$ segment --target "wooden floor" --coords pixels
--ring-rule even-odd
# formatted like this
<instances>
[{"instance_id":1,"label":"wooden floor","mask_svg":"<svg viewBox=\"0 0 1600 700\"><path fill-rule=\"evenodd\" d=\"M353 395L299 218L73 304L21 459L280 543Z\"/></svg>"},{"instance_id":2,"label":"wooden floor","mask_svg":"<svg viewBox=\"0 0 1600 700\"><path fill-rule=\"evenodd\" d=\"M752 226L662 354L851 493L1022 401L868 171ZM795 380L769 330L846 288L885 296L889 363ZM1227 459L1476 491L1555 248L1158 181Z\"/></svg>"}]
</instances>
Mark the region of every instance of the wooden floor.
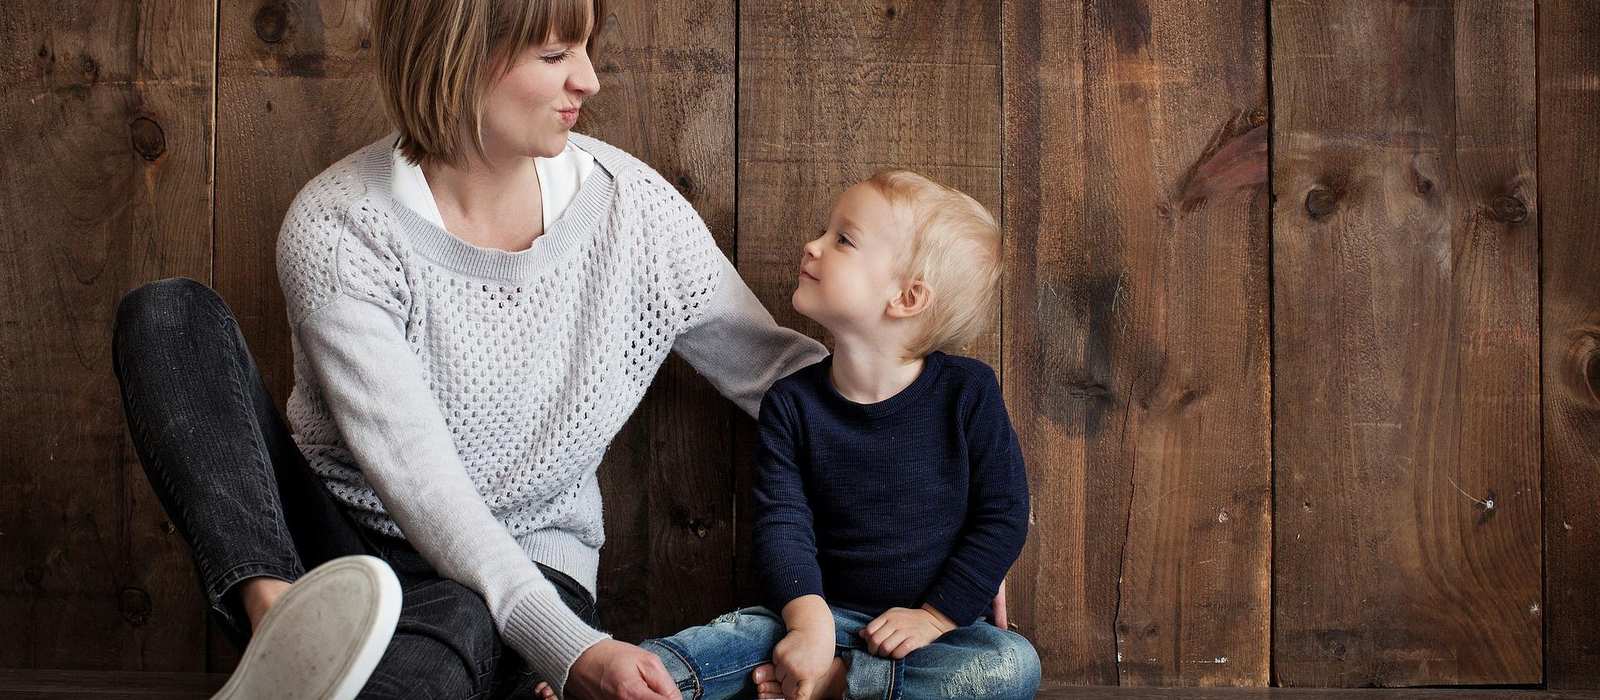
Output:
<instances>
[{"instance_id":1,"label":"wooden floor","mask_svg":"<svg viewBox=\"0 0 1600 700\"><path fill-rule=\"evenodd\" d=\"M1037 696L1046 700L1133 700L1139 699L1226 700L1252 700L1274 698L1401 698L1405 700L1522 700L1600 700L1600 690L1560 691L1533 689L1410 688L1401 689L1213 688L1146 688L1056 685L1047 688ZM224 683L224 674L9 670L0 670L0 698L35 699L89 698L94 700L168 698L175 699L206 698Z\"/></svg>"}]
</instances>

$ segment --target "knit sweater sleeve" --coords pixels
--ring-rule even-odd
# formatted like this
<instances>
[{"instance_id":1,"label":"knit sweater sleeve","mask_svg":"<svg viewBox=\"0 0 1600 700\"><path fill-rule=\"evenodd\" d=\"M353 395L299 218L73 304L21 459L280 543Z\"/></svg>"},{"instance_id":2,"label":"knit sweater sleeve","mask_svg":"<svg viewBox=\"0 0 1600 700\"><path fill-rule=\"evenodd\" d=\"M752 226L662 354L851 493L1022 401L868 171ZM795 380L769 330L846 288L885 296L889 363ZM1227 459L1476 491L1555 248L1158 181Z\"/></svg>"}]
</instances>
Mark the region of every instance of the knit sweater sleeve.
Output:
<instances>
[{"instance_id":1,"label":"knit sweater sleeve","mask_svg":"<svg viewBox=\"0 0 1600 700\"><path fill-rule=\"evenodd\" d=\"M819 342L799 332L778 325L715 242L703 219L671 184L650 171L642 196L657 200L656 206L646 207L660 219L646 224L662 229L661 244L668 246L669 275L683 314L673 349L721 393L753 417L757 416L764 394L775 381L824 358L828 350Z\"/></svg>"},{"instance_id":2,"label":"knit sweater sleeve","mask_svg":"<svg viewBox=\"0 0 1600 700\"><path fill-rule=\"evenodd\" d=\"M577 617L493 514L468 477L420 361L410 349L406 333L409 296L405 266L384 238L370 231L378 224L376 214L359 206L347 208L298 199L285 220L278 247L279 272L295 340L356 463L407 540L442 574L465 585L484 597L502 637L560 692L576 659L590 646L608 637Z\"/></svg>"}]
</instances>

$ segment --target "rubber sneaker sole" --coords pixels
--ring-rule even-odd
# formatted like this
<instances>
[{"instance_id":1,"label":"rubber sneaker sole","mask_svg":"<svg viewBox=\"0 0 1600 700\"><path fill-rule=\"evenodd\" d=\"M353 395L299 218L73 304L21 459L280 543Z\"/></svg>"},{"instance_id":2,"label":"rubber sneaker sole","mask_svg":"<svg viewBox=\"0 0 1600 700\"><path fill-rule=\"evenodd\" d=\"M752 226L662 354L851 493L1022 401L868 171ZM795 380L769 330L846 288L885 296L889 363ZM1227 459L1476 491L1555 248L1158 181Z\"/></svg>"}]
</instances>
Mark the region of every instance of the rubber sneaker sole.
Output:
<instances>
[{"instance_id":1,"label":"rubber sneaker sole","mask_svg":"<svg viewBox=\"0 0 1600 700\"><path fill-rule=\"evenodd\" d=\"M381 659L395 630L401 606L402 592L394 572L383 560L365 554L336 558L312 570L289 587L268 612L246 648L238 667L213 700L293 699L298 700L344 700L356 697Z\"/></svg>"}]
</instances>

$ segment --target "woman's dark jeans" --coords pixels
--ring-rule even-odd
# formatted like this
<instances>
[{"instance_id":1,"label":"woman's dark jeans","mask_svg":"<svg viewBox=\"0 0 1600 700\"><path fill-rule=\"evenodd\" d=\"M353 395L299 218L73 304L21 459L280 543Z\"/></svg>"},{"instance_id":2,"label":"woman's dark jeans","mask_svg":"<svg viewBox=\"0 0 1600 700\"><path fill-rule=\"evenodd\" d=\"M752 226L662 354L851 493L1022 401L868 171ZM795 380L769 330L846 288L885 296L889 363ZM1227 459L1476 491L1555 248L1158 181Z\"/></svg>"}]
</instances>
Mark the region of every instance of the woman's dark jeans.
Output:
<instances>
[{"instance_id":1,"label":"woman's dark jeans","mask_svg":"<svg viewBox=\"0 0 1600 700\"><path fill-rule=\"evenodd\" d=\"M386 560L395 571L403 588L402 612L393 638L361 697L530 697L535 680L515 651L501 642L486 603L475 592L438 574L407 542L359 528L331 497L305 461L265 387L232 312L214 291L193 279L173 278L146 284L125 295L119 306L113 336L114 365L133 442L150 482L170 519L190 546L213 617L240 650L249 639L249 623L236 588L241 581L262 575L293 582L309 568L343 555L369 554ZM568 605L591 625L597 624L597 609L591 596L570 576L540 565Z\"/></svg>"}]
</instances>

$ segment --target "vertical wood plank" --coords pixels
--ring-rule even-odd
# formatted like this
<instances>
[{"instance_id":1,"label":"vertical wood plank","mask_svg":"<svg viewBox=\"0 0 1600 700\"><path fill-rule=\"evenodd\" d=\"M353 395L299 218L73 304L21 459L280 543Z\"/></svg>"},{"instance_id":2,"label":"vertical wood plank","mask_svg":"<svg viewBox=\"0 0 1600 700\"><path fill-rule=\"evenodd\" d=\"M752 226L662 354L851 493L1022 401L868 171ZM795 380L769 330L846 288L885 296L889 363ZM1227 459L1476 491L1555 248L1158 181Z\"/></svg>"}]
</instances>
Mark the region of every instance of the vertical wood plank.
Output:
<instances>
[{"instance_id":1,"label":"vertical wood plank","mask_svg":"<svg viewBox=\"0 0 1600 700\"><path fill-rule=\"evenodd\" d=\"M1593 141L1593 126L1600 117L1600 85L1595 76L1600 63L1600 17L1592 3L1576 0L1547 0L1539 5L1539 149L1543 323L1544 537L1546 560L1547 685L1552 688L1600 688L1600 563L1600 482L1595 479L1600 462L1600 239L1595 236L1591 217L1596 193L1600 193L1600 149Z\"/></svg>"},{"instance_id":2,"label":"vertical wood plank","mask_svg":"<svg viewBox=\"0 0 1600 700\"><path fill-rule=\"evenodd\" d=\"M1272 11L1274 109L1275 449L1276 672L1284 686L1368 686L1537 682L1541 681L1541 578L1533 3L1522 0L1386 3L1344 0L1313 3L1277 2Z\"/></svg>"},{"instance_id":3,"label":"vertical wood plank","mask_svg":"<svg viewBox=\"0 0 1600 700\"><path fill-rule=\"evenodd\" d=\"M112 365L111 326L120 296L139 284L169 275L210 279L213 26L209 4L84 1L9 5L0 21L0 137L9 149L0 163L0 397L0 620L5 621L7 641L0 645L0 667L191 671L202 667L204 630L194 570L182 540L172 531L131 446Z\"/></svg>"},{"instance_id":4,"label":"vertical wood plank","mask_svg":"<svg viewBox=\"0 0 1600 700\"><path fill-rule=\"evenodd\" d=\"M748 0L740 3L739 104L738 270L780 324L823 339L821 327L794 311L790 302L802 245L819 234L838 193L883 167L907 168L964 191L1000 216L999 3L970 0L906 3L868 1ZM740 500L738 563L742 600L756 601L759 592L749 559L751 430L747 422L736 447L737 490ZM964 351L1001 369L998 356L999 322Z\"/></svg>"},{"instance_id":5,"label":"vertical wood plank","mask_svg":"<svg viewBox=\"0 0 1600 700\"><path fill-rule=\"evenodd\" d=\"M1035 523L1032 538L1012 579L1013 613L1042 653L1046 677L1080 685L1266 685L1269 680L1270 407L1267 285L1265 9L1261 3L1082 2L1005 2L1005 114L1006 326L1002 345L1008 403L1031 465Z\"/></svg>"},{"instance_id":6,"label":"vertical wood plank","mask_svg":"<svg viewBox=\"0 0 1600 700\"><path fill-rule=\"evenodd\" d=\"M667 634L690 625L702 624L735 605L733 589L734 498L729 443L736 409L675 354L657 375L642 404L606 453L601 475L605 504L607 543L602 552L600 587L602 622L608 631L630 641ZM590 101L580 129L634 154L676 185L706 221L725 253L731 256L734 242L734 140L735 8L729 0L632 0L610 3L596 59L602 91Z\"/></svg>"},{"instance_id":7,"label":"vertical wood plank","mask_svg":"<svg viewBox=\"0 0 1600 700\"><path fill-rule=\"evenodd\" d=\"M294 383L290 335L275 266L275 246L279 228L293 196L313 177L341 157L381 136L387 129L374 78L366 0L319 0L311 2L282 2L278 0L236 0L220 4L219 31L215 287L234 311L268 388L281 412ZM212 671L226 671L237 661L236 652L214 633L210 653Z\"/></svg>"}]
</instances>

